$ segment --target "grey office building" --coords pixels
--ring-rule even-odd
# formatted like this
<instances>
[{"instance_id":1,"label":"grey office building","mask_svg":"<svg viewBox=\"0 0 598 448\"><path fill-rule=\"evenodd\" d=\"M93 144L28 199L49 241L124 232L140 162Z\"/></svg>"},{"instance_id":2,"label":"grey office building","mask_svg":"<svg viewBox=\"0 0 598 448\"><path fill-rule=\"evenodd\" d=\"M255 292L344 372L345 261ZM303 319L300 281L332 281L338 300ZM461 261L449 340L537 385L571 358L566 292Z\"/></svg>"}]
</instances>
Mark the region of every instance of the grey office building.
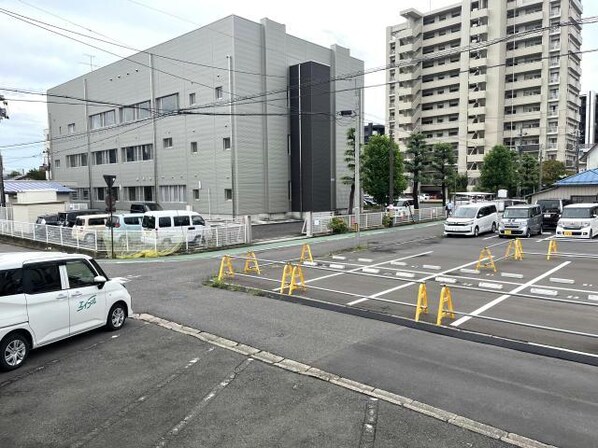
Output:
<instances>
[{"instance_id":1,"label":"grey office building","mask_svg":"<svg viewBox=\"0 0 598 448\"><path fill-rule=\"evenodd\" d=\"M257 23L233 15L223 19L74 79L49 90L50 161L53 178L75 189L75 199L101 209L107 198L103 174L116 174L116 208L127 210L133 201L157 201L165 208L181 209L189 206L205 215L224 216L252 215L273 217L308 211L323 211L347 208L350 188L339 181L348 172L344 160L347 130L358 123L357 119L340 117L338 111L357 109L363 80L339 76L363 71L363 62L351 56L349 50L336 45L326 48L287 34L284 25L265 19Z\"/></svg>"}]
</instances>

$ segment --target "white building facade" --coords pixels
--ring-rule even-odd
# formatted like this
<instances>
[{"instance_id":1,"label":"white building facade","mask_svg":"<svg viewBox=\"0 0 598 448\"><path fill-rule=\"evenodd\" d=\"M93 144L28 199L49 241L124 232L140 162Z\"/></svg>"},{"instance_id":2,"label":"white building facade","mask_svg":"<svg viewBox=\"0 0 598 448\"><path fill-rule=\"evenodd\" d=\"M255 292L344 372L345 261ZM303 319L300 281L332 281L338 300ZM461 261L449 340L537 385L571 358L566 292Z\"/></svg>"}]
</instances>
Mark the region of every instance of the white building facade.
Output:
<instances>
[{"instance_id":1,"label":"white building facade","mask_svg":"<svg viewBox=\"0 0 598 448\"><path fill-rule=\"evenodd\" d=\"M574 167L576 159L576 132L579 126L580 54L581 39L580 26L582 7L580 0L464 0L451 6L425 13L411 9L401 12L406 22L387 28L387 62L391 68L387 72L387 131L404 151L407 138L414 131L422 132L430 144L441 142L451 143L458 154L458 171L468 175L470 188L477 186L484 157L494 145L503 144L521 153L528 153L541 160L554 159L562 161L569 167Z\"/></svg>"},{"instance_id":2,"label":"white building facade","mask_svg":"<svg viewBox=\"0 0 598 448\"><path fill-rule=\"evenodd\" d=\"M127 210L132 202L154 201L169 209L191 208L204 214L228 217L246 215L275 217L308 210L310 202L300 208L292 200L292 190L301 189L308 182L320 182L313 190L329 196L317 206L332 209L346 207L350 188L339 181L347 172L344 156L347 129L355 126L356 120L339 119L336 111L356 108L356 97L364 79L336 80L339 74L363 72L363 62L351 56L349 50L335 45L326 48L287 34L284 25L264 18L259 24L236 16L230 16L50 89L48 93L53 102L48 104L52 179L74 188L77 200L88 202L91 207L102 208L108 196L103 174L116 175L116 209ZM313 111L307 98L292 110L289 84L291 67L307 63L317 67L318 79L300 78L304 86L319 86L318 94L328 94ZM316 180L293 175L292 169L310 170L312 166L303 165L291 168L291 151L315 154L326 163L326 172ZM320 144L312 147L307 143L291 148L291 120L299 116L299 132ZM320 119L317 132L305 124L315 115ZM83 99L78 106L73 98Z\"/></svg>"}]
</instances>

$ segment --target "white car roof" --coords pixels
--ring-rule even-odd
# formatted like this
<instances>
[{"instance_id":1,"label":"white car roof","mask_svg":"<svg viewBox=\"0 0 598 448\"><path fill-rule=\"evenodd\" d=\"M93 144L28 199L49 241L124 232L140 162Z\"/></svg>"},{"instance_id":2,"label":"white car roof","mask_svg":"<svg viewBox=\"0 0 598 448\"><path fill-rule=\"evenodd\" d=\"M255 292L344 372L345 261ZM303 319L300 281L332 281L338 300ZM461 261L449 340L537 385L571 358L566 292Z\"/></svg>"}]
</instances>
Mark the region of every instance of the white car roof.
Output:
<instances>
[{"instance_id":1,"label":"white car roof","mask_svg":"<svg viewBox=\"0 0 598 448\"><path fill-rule=\"evenodd\" d=\"M22 267L23 264L28 262L51 261L69 259L78 259L83 258L90 259L91 257L81 254L70 254L59 252L13 252L11 253L4 253L0 254L0 269L12 269Z\"/></svg>"},{"instance_id":2,"label":"white car roof","mask_svg":"<svg viewBox=\"0 0 598 448\"><path fill-rule=\"evenodd\" d=\"M597 207L598 205L598 203L578 203L574 204L570 204L565 206L564 208L590 208Z\"/></svg>"},{"instance_id":3,"label":"white car roof","mask_svg":"<svg viewBox=\"0 0 598 448\"><path fill-rule=\"evenodd\" d=\"M195 212L196 211L176 210L164 210L160 211L151 211L145 212L145 214L143 215L159 217L168 216L176 216L183 215L181 216L190 215L195 215L199 216L199 213Z\"/></svg>"}]
</instances>

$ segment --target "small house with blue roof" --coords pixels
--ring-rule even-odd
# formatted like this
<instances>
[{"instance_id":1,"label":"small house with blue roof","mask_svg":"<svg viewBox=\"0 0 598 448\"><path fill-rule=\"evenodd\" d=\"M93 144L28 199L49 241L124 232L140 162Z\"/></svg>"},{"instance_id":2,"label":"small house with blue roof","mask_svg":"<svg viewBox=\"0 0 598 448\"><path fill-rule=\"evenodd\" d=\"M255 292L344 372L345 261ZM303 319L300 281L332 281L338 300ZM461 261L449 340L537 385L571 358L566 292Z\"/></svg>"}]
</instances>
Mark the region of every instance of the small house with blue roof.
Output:
<instances>
[{"instance_id":1,"label":"small house with blue roof","mask_svg":"<svg viewBox=\"0 0 598 448\"><path fill-rule=\"evenodd\" d=\"M598 202L598 168L580 172L557 181L552 187L541 191L532 195L532 202L542 199L570 199L574 202L579 203L591 203Z\"/></svg>"},{"instance_id":2,"label":"small house with blue roof","mask_svg":"<svg viewBox=\"0 0 598 448\"><path fill-rule=\"evenodd\" d=\"M19 222L34 222L38 216L48 214L54 214L66 210L70 199L71 189L58 182L52 181L22 180L4 180L4 186L7 206L12 210L12 220Z\"/></svg>"}]
</instances>

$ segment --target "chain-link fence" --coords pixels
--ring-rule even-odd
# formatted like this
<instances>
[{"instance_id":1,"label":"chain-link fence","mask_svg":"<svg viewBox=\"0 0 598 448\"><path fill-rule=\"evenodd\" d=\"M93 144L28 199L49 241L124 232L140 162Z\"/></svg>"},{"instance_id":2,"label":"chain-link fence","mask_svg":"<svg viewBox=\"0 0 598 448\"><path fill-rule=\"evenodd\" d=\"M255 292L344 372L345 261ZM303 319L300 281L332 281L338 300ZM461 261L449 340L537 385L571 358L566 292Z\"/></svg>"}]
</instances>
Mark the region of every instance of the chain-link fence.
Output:
<instances>
[{"instance_id":1,"label":"chain-link fence","mask_svg":"<svg viewBox=\"0 0 598 448\"><path fill-rule=\"evenodd\" d=\"M131 258L163 256L178 252L192 252L247 243L247 227L245 223L224 223L217 225L207 226L200 232L183 227L157 230L122 231L114 228L112 234L109 228L93 229L81 229L59 226L17 222L10 220L0 219L0 234L17 238L35 241L39 243L93 251L121 258Z\"/></svg>"}]
</instances>

